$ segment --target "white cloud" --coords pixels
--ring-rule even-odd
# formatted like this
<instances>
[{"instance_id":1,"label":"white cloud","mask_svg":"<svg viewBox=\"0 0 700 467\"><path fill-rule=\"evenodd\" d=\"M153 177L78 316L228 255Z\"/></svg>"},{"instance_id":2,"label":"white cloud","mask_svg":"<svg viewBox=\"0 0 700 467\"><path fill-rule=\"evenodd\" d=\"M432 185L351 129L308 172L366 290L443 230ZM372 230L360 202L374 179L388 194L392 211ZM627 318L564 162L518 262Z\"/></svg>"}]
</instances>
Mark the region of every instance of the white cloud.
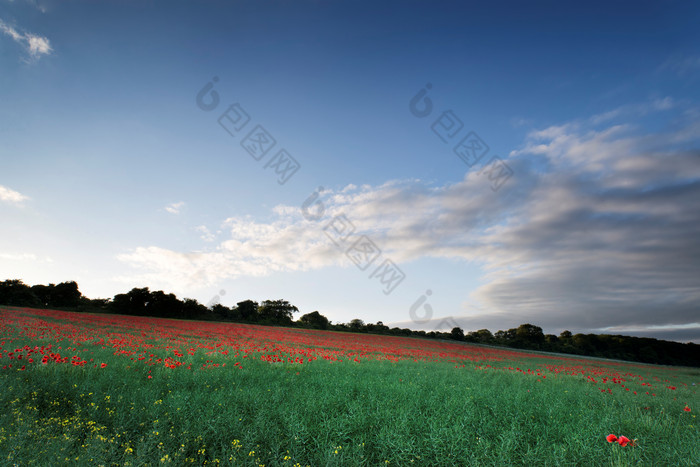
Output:
<instances>
[{"instance_id":1,"label":"white cloud","mask_svg":"<svg viewBox=\"0 0 700 467\"><path fill-rule=\"evenodd\" d=\"M203 254L198 252L182 253L156 247L140 247L129 253L117 256L119 259L145 271L152 271L143 274L138 278L152 284L166 283L179 289L193 287L200 287L214 284L222 275L222 271L238 266L221 254ZM129 281L135 279L130 276L122 280Z\"/></svg>"},{"instance_id":2,"label":"white cloud","mask_svg":"<svg viewBox=\"0 0 700 467\"><path fill-rule=\"evenodd\" d=\"M51 50L52 51L49 40L47 38L30 34L26 34L25 36L28 42L29 53L34 57L41 55L50 54Z\"/></svg>"},{"instance_id":3,"label":"white cloud","mask_svg":"<svg viewBox=\"0 0 700 467\"><path fill-rule=\"evenodd\" d=\"M176 215L180 213L180 209L185 205L185 202L175 202L177 203L172 203L165 207L164 209L168 212L172 214L176 214Z\"/></svg>"},{"instance_id":4,"label":"white cloud","mask_svg":"<svg viewBox=\"0 0 700 467\"><path fill-rule=\"evenodd\" d=\"M0 258L5 260L16 261L21 261L25 262L28 261L37 262L52 263L53 259L47 256L42 258L34 254L28 253L6 253L0 252Z\"/></svg>"},{"instance_id":5,"label":"white cloud","mask_svg":"<svg viewBox=\"0 0 700 467\"><path fill-rule=\"evenodd\" d=\"M0 201L16 204L20 204L24 201L30 198L18 192L8 188L0 185Z\"/></svg>"},{"instance_id":6,"label":"white cloud","mask_svg":"<svg viewBox=\"0 0 700 467\"><path fill-rule=\"evenodd\" d=\"M201 234L200 237L203 240L208 242L212 242L216 239L216 235L209 230L206 226L202 225L196 227L195 230Z\"/></svg>"},{"instance_id":7,"label":"white cloud","mask_svg":"<svg viewBox=\"0 0 700 467\"><path fill-rule=\"evenodd\" d=\"M11 38L22 46L29 55L31 59L37 59L44 55L49 55L52 51L49 39L45 37L39 36L31 33L23 32L9 25L0 18L0 31Z\"/></svg>"}]
</instances>

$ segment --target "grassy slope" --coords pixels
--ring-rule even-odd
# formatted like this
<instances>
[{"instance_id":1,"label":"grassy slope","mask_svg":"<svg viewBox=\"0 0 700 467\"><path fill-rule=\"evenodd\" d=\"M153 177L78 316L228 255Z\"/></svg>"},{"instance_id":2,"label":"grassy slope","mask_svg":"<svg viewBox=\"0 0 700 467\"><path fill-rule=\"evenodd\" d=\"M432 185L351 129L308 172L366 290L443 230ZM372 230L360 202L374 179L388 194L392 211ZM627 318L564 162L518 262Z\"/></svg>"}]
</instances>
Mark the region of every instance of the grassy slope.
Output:
<instances>
[{"instance_id":1,"label":"grassy slope","mask_svg":"<svg viewBox=\"0 0 700 467\"><path fill-rule=\"evenodd\" d=\"M185 355L182 361L196 365L228 362L229 366L192 370L139 365L113 353L112 349L95 346L88 355L97 362L107 362L107 369L59 364L35 365L24 371L0 370L0 459L4 463L23 465L53 460L55 464L158 464L162 462L217 463L244 465L445 465L493 465L516 464L551 465L700 465L696 412L683 412L685 403L700 409L694 386L680 386L672 392L655 383L656 397L616 390L608 395L580 376L549 375L546 379L511 371L476 369L474 362L458 368L452 362L396 361L328 362L320 359L309 364L268 363L250 358L234 371L230 355ZM697 369L671 370L659 368L653 374L689 383L699 380ZM638 438L639 448L624 448L604 442L608 432ZM514 363L524 368L542 368L548 360L524 356ZM10 345L41 345L47 342L16 341Z\"/></svg>"}]
</instances>

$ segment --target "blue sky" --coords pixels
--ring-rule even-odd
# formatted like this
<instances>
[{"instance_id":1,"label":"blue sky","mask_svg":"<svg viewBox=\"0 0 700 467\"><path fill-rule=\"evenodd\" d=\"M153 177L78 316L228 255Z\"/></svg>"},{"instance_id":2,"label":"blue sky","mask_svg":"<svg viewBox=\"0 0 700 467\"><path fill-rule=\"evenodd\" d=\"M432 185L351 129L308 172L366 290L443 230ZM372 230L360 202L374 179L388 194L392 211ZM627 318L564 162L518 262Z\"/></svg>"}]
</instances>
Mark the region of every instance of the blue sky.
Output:
<instances>
[{"instance_id":1,"label":"blue sky","mask_svg":"<svg viewBox=\"0 0 700 467\"><path fill-rule=\"evenodd\" d=\"M356 318L414 328L506 329L528 321L550 332L612 332L700 342L700 213L700 95L699 6L694 2L587 2L578 6L552 2L478 2L206 2L0 1L0 278L20 278L31 284L76 280L87 297L109 297L138 286L164 290L207 303L216 298L229 307L240 300L286 298L305 312L318 310L337 323ZM276 141L267 153L250 154L243 146L259 136L258 124ZM432 112L420 118L410 110L410 102L423 89ZM342 218L355 228L338 246L329 236ZM489 150L475 152L473 132ZM302 204L323 186L316 203ZM415 98L420 111L427 101Z\"/></svg>"}]
</instances>

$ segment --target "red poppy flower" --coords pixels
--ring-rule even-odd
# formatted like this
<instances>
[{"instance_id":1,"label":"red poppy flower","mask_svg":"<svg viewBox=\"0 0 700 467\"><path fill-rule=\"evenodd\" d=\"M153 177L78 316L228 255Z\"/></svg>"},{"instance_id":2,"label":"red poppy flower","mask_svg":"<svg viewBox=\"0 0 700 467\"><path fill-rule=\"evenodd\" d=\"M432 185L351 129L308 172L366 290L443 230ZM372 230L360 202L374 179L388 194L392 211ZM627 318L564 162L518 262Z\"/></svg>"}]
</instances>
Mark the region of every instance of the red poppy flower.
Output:
<instances>
[{"instance_id":1,"label":"red poppy flower","mask_svg":"<svg viewBox=\"0 0 700 467\"><path fill-rule=\"evenodd\" d=\"M104 368L108 365L106 363L102 363L101 366L101 368Z\"/></svg>"},{"instance_id":2,"label":"red poppy flower","mask_svg":"<svg viewBox=\"0 0 700 467\"><path fill-rule=\"evenodd\" d=\"M621 435L617 440L618 444L624 447L628 445L630 442L630 440L626 437L623 435Z\"/></svg>"},{"instance_id":3,"label":"red poppy flower","mask_svg":"<svg viewBox=\"0 0 700 467\"><path fill-rule=\"evenodd\" d=\"M606 440L610 443L617 441L617 436L613 434L609 434L606 438Z\"/></svg>"},{"instance_id":4,"label":"red poppy flower","mask_svg":"<svg viewBox=\"0 0 700 467\"><path fill-rule=\"evenodd\" d=\"M690 407L686 405L683 410L686 412L690 412L691 411Z\"/></svg>"}]
</instances>

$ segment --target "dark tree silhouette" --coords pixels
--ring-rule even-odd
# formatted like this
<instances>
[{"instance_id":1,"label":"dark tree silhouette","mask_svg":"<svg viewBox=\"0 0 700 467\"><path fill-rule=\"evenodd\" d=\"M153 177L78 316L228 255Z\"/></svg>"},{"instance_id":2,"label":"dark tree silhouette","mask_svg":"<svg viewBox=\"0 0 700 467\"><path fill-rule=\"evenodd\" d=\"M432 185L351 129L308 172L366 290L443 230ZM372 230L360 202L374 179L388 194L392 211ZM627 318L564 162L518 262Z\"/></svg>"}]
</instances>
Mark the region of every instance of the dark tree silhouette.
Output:
<instances>
[{"instance_id":1,"label":"dark tree silhouette","mask_svg":"<svg viewBox=\"0 0 700 467\"><path fill-rule=\"evenodd\" d=\"M293 313L299 311L297 307L290 304L287 300L267 300L263 301L258 310L259 315L261 320L266 323L275 324L291 325L293 317Z\"/></svg>"},{"instance_id":2,"label":"dark tree silhouette","mask_svg":"<svg viewBox=\"0 0 700 467\"><path fill-rule=\"evenodd\" d=\"M301 323L313 328L320 329L327 329L330 325L330 321L324 316L317 311L316 311L302 315L299 319Z\"/></svg>"},{"instance_id":3,"label":"dark tree silhouette","mask_svg":"<svg viewBox=\"0 0 700 467\"><path fill-rule=\"evenodd\" d=\"M55 284L43 285L38 284L31 287L31 291L37 298L42 306L49 307L52 302L52 293L55 288Z\"/></svg>"},{"instance_id":4,"label":"dark tree silhouette","mask_svg":"<svg viewBox=\"0 0 700 467\"><path fill-rule=\"evenodd\" d=\"M228 321L229 320L235 320L235 315L231 309L223 305L217 303L210 309L215 318Z\"/></svg>"},{"instance_id":5,"label":"dark tree silhouette","mask_svg":"<svg viewBox=\"0 0 700 467\"><path fill-rule=\"evenodd\" d=\"M544 342L545 338L541 327L536 326L529 324L522 324L515 330L515 340L514 345L521 347L536 349L540 348Z\"/></svg>"},{"instance_id":6,"label":"dark tree silhouette","mask_svg":"<svg viewBox=\"0 0 700 467\"><path fill-rule=\"evenodd\" d=\"M485 344L493 342L494 337L491 332L487 329L482 329L475 331L469 332L466 337L466 340L473 342L481 343Z\"/></svg>"},{"instance_id":7,"label":"dark tree silhouette","mask_svg":"<svg viewBox=\"0 0 700 467\"><path fill-rule=\"evenodd\" d=\"M245 300L237 303L237 311L242 321L255 322L259 320L258 309L259 307L257 302L250 300Z\"/></svg>"},{"instance_id":8,"label":"dark tree silhouette","mask_svg":"<svg viewBox=\"0 0 700 467\"><path fill-rule=\"evenodd\" d=\"M457 327L448 332L433 331L427 332L385 326L381 321L374 324L366 324L360 319L354 319L349 323L332 324L326 317L315 311L302 316L297 323L304 326L347 332L362 332L443 339L461 340L481 344L493 344L507 346L661 364L700 366L700 346L693 343L684 344L653 339L616 335L574 334L567 330L562 332L559 337L551 334L545 335L540 327L527 323L511 329L497 331L494 336L487 328L468 332L465 337L463 329ZM285 300L266 300L259 306L257 302L250 300L240 301L233 310L218 304L209 309L194 299L179 300L174 294L157 291L152 292L147 288L134 288L127 293L115 295L113 299L92 299L82 296L75 281L69 281L58 284L28 286L18 278L0 282L0 305L9 306L71 309L75 311L106 312L136 315L174 318L237 321L262 324L291 326L293 315L298 309Z\"/></svg>"},{"instance_id":9,"label":"dark tree silhouette","mask_svg":"<svg viewBox=\"0 0 700 467\"><path fill-rule=\"evenodd\" d=\"M151 295L149 289L147 288L134 288L125 294L121 294L115 295L109 306L110 310L115 313L123 314L138 315L142 316L147 314L147 308Z\"/></svg>"},{"instance_id":10,"label":"dark tree silhouette","mask_svg":"<svg viewBox=\"0 0 700 467\"><path fill-rule=\"evenodd\" d=\"M78 284L74 281L64 282L60 283L54 287L54 291L52 293L52 306L61 307L75 307L79 305L81 301L82 295L78 288Z\"/></svg>"},{"instance_id":11,"label":"dark tree silhouette","mask_svg":"<svg viewBox=\"0 0 700 467\"><path fill-rule=\"evenodd\" d=\"M390 328L388 326L384 325L382 321L379 321L375 324L368 323L364 326L367 331L367 332L379 334L386 334L390 332Z\"/></svg>"},{"instance_id":12,"label":"dark tree silhouette","mask_svg":"<svg viewBox=\"0 0 700 467\"><path fill-rule=\"evenodd\" d=\"M39 300L32 292L30 287L20 280L16 279L8 280L0 283L0 303L8 305L19 306L40 306L41 302Z\"/></svg>"},{"instance_id":13,"label":"dark tree silhouette","mask_svg":"<svg viewBox=\"0 0 700 467\"><path fill-rule=\"evenodd\" d=\"M183 310L182 312L184 316L197 319L201 319L209 317L209 309L204 305L199 303L197 300L189 298L185 298L183 304Z\"/></svg>"}]
</instances>

